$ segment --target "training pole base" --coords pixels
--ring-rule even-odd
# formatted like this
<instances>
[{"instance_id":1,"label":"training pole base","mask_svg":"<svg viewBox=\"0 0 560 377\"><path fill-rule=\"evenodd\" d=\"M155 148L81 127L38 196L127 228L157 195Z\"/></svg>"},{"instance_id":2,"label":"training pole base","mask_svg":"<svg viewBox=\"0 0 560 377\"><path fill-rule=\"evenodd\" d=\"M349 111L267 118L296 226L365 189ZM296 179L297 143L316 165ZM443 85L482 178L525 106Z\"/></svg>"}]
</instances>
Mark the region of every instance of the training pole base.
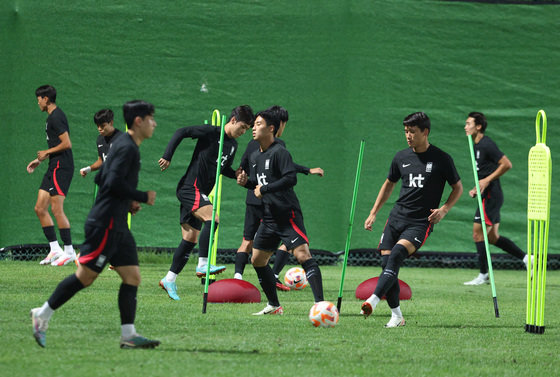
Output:
<instances>
[{"instance_id":1,"label":"training pole base","mask_svg":"<svg viewBox=\"0 0 560 377\"><path fill-rule=\"evenodd\" d=\"M215 282L217 280L215 279L210 278L209 280L209 284L211 284ZM205 280L206 280L203 276L201 279L201 285L205 285Z\"/></svg>"},{"instance_id":2,"label":"training pole base","mask_svg":"<svg viewBox=\"0 0 560 377\"><path fill-rule=\"evenodd\" d=\"M525 327L525 331L529 333L538 334L543 334L545 330L545 326L541 326L526 324Z\"/></svg>"}]
</instances>

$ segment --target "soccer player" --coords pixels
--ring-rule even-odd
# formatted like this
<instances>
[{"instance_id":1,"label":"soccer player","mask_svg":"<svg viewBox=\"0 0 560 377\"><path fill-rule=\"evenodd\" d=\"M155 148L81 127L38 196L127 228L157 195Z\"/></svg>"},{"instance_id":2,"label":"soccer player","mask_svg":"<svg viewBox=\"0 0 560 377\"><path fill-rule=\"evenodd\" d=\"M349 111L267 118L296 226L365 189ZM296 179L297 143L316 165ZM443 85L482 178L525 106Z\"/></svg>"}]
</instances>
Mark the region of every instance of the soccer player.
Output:
<instances>
[{"instance_id":1,"label":"soccer player","mask_svg":"<svg viewBox=\"0 0 560 377\"><path fill-rule=\"evenodd\" d=\"M245 266L249 260L249 255L252 250L253 239L262 218L262 204L261 200L255 197L253 190L247 190L246 201L246 209L244 227L243 239L241 244L237 251L235 262L235 271L234 278L241 279L244 271ZM286 247L282 243L276 252L273 270L276 280L276 288L283 291L288 291L291 289L286 286L279 280L279 276L283 268L287 263L290 255L287 251ZM266 109L273 112L279 119L280 125L275 136L280 144L285 147L285 143L280 138L289 119L289 113L285 108L276 105ZM249 157L252 153L260 148L259 144L257 140L251 140L248 144L241 160L240 169L249 173L252 167L249 163ZM300 165L294 163L297 173L310 174L324 176L324 171L320 167L314 168L310 168Z\"/></svg>"},{"instance_id":2,"label":"soccer player","mask_svg":"<svg viewBox=\"0 0 560 377\"><path fill-rule=\"evenodd\" d=\"M268 300L267 307L253 315L283 314L283 309L279 302L276 287L276 280L273 272L268 263L271 256L282 242L302 266L305 271L314 296L315 302L323 301L323 290L321 272L317 262L311 255L299 202L293 188L297 182L296 171L290 153L274 138L280 125L279 121L272 111L266 110L257 114L253 129L253 138L259 142L260 148L250 156L250 164L255 166L252 170L250 180L244 170L239 174L237 180L240 185L254 190L255 197L262 199L263 209L263 217L254 238L253 245L252 264L257 274L262 288Z\"/></svg>"},{"instance_id":3,"label":"soccer player","mask_svg":"<svg viewBox=\"0 0 560 377\"><path fill-rule=\"evenodd\" d=\"M97 143L98 159L93 164L80 169L81 176L84 177L92 171L97 171L105 160L109 151L111 144L115 138L122 134L122 132L114 127L114 114L112 110L108 109L101 109L94 116L94 122L99 132L99 136L97 138Z\"/></svg>"},{"instance_id":4,"label":"soccer player","mask_svg":"<svg viewBox=\"0 0 560 377\"><path fill-rule=\"evenodd\" d=\"M163 156L159 161L159 165L162 171L166 170L169 166L175 150L183 139L189 137L198 140L186 173L182 176L177 185L176 194L180 204L180 221L182 238L174 254L171 266L166 276L160 280L159 285L167 292L169 297L174 300L180 299L177 293L176 278L188 261L189 255L199 239L200 240L198 265L196 269L196 276L201 277L206 276L210 233L212 217L212 204L208 197L213 188L215 183L221 128L208 125L184 127L176 131L169 142ZM232 179L236 179L236 172L231 168L238 146L236 139L244 134L251 126L255 117L250 106L244 105L233 109L227 122L224 126L224 144L222 149L221 164L221 174ZM218 266L210 265L210 274L219 274L225 270L225 266ZM216 215L216 226L216 230L219 220Z\"/></svg>"},{"instance_id":5,"label":"soccer player","mask_svg":"<svg viewBox=\"0 0 560 377\"><path fill-rule=\"evenodd\" d=\"M452 158L440 149L429 143L428 138L431 126L429 117L423 111L409 114L403 121L405 135L409 148L399 151L392 160L388 175L364 224L365 229L371 231L379 211L390 196L398 180L402 181L400 195L391 212L384 228L378 248L381 253L381 264L382 270L375 291L361 306L361 313L366 318L371 314L382 297L385 296L392 313L391 320L384 326L388 328L404 326L405 322L400 308L398 275L400 267L405 259L419 249L433 230L433 226L441 221L461 196L463 188ZM440 208L440 203L446 181L450 184L452 190L446 202Z\"/></svg>"},{"instance_id":6,"label":"soccer player","mask_svg":"<svg viewBox=\"0 0 560 377\"><path fill-rule=\"evenodd\" d=\"M510 254L522 260L528 267L528 256L511 240L499 234L500 216L500 209L504 202L504 198L499 178L512 168L512 163L508 158L498 147L494 141L485 135L487 121L483 113L477 112L471 112L466 120L464 129L467 135L472 135L474 143L474 149L485 220L488 242L500 248ZM472 280L464 283L464 285L481 285L489 282L488 271L488 264L485 247L484 236L481 221L480 211L478 207L474 215L473 228L473 238L478 255L480 267L480 273ZM477 194L476 186L468 192L471 197L475 198Z\"/></svg>"},{"instance_id":7,"label":"soccer player","mask_svg":"<svg viewBox=\"0 0 560 377\"><path fill-rule=\"evenodd\" d=\"M48 149L37 152L37 158L30 162L27 167L27 172L31 174L45 160L49 157L49 164L39 189L35 209L44 233L49 243L50 253L39 263L42 265L63 266L75 260L76 256L72 243L69 220L64 212L63 205L71 183L74 171L74 164L68 122L64 112L56 105L56 89L48 84L37 88L35 92L40 110L48 114L46 122L46 136ZM48 211L49 205L57 223L64 250L59 245L55 231L53 221Z\"/></svg>"},{"instance_id":8,"label":"soccer player","mask_svg":"<svg viewBox=\"0 0 560 377\"><path fill-rule=\"evenodd\" d=\"M120 348L153 348L159 345L160 341L147 339L137 333L134 324L136 309L137 290L141 280L135 241L127 225L127 212L137 213L141 208L139 203L154 204L156 196L156 191L137 191L140 166L140 156L139 147L143 140L150 138L156 126L154 118L154 106L144 101L136 100L123 104L123 113L129 131L114 141L109 155L94 179L99 186L99 193L86 221L85 228L85 240L82 246L77 272L67 277L58 285L49 299L40 307L31 310L33 334L40 347L46 347L46 331L53 312L67 302L79 291L91 285L103 270L105 265L110 261L122 280L118 296L118 303L121 320L121 331Z\"/></svg>"}]
</instances>

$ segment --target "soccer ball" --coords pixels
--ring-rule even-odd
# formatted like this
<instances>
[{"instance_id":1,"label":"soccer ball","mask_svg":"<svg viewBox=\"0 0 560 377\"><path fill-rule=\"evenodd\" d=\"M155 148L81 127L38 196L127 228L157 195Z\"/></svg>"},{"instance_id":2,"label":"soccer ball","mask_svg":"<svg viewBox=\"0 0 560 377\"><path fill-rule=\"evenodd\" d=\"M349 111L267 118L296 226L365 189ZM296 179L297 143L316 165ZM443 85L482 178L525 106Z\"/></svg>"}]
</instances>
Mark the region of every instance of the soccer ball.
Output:
<instances>
[{"instance_id":1,"label":"soccer ball","mask_svg":"<svg viewBox=\"0 0 560 377\"><path fill-rule=\"evenodd\" d=\"M337 307L332 303L328 301L321 301L313 305L309 312L309 318L314 327L334 327L338 323L339 319L339 313Z\"/></svg>"},{"instance_id":2,"label":"soccer ball","mask_svg":"<svg viewBox=\"0 0 560 377\"><path fill-rule=\"evenodd\" d=\"M302 268L297 267L293 267L287 271L285 275L284 280L285 285L292 289L301 290L305 288L308 284L305 272Z\"/></svg>"}]
</instances>

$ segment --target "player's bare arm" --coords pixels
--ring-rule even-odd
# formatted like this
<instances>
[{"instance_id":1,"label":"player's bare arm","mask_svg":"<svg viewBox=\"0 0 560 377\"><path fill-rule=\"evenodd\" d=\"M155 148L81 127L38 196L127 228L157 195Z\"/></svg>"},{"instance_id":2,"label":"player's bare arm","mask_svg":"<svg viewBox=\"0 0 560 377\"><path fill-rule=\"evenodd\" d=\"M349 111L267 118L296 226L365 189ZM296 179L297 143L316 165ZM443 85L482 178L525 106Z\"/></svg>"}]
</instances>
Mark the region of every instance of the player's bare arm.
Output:
<instances>
[{"instance_id":1,"label":"player's bare arm","mask_svg":"<svg viewBox=\"0 0 560 377\"><path fill-rule=\"evenodd\" d=\"M318 167L314 168L312 168L309 170L310 174L315 175L319 175L321 177L325 176L324 175L324 170L322 168Z\"/></svg>"},{"instance_id":2,"label":"player's bare arm","mask_svg":"<svg viewBox=\"0 0 560 377\"><path fill-rule=\"evenodd\" d=\"M480 180L479 179L479 183L480 191L483 192L493 180L496 180L512 168L512 163L505 154L498 162L498 166L494 172L488 176ZM476 197L476 187L475 187L469 191L469 195L473 198Z\"/></svg>"},{"instance_id":3,"label":"player's bare arm","mask_svg":"<svg viewBox=\"0 0 560 377\"><path fill-rule=\"evenodd\" d=\"M261 189L262 185L257 185L254 190L254 193L257 198L261 199L262 197Z\"/></svg>"},{"instance_id":4,"label":"player's bare arm","mask_svg":"<svg viewBox=\"0 0 560 377\"><path fill-rule=\"evenodd\" d=\"M156 197L156 192L154 191L147 191L148 199L146 203L147 204L151 206L152 205L154 205Z\"/></svg>"},{"instance_id":5,"label":"player's bare arm","mask_svg":"<svg viewBox=\"0 0 560 377\"><path fill-rule=\"evenodd\" d=\"M83 177L85 177L89 172L94 171L98 171L101 166L103 162L103 161L100 156L98 159L91 165L87 167L80 169L80 175Z\"/></svg>"},{"instance_id":6,"label":"player's bare arm","mask_svg":"<svg viewBox=\"0 0 560 377\"><path fill-rule=\"evenodd\" d=\"M69 136L68 132L64 132L63 134L59 135L59 138L61 142L56 146L55 147L40 151L37 152L37 157L39 161L42 161L46 159L51 154L57 153L72 148L72 145Z\"/></svg>"},{"instance_id":7,"label":"player's bare arm","mask_svg":"<svg viewBox=\"0 0 560 377\"><path fill-rule=\"evenodd\" d=\"M33 173L36 168L40 165L41 161L38 159L34 159L34 160L30 162L27 166L27 171L29 174Z\"/></svg>"},{"instance_id":8,"label":"player's bare arm","mask_svg":"<svg viewBox=\"0 0 560 377\"><path fill-rule=\"evenodd\" d=\"M388 179L386 179L379 192L373 207L372 208L368 217L365 221L364 226L365 229L370 231L372 230L372 226L376 219L376 215L385 203L389 198L397 182L393 182Z\"/></svg>"},{"instance_id":9,"label":"player's bare arm","mask_svg":"<svg viewBox=\"0 0 560 377\"><path fill-rule=\"evenodd\" d=\"M140 202L134 200L130 202L130 206L129 211L132 215L135 215L139 210L140 212L141 208Z\"/></svg>"},{"instance_id":10,"label":"player's bare arm","mask_svg":"<svg viewBox=\"0 0 560 377\"><path fill-rule=\"evenodd\" d=\"M159 166L161 170L162 171L164 171L169 167L170 163L171 162L163 158L160 158L158 162Z\"/></svg>"},{"instance_id":11,"label":"player's bare arm","mask_svg":"<svg viewBox=\"0 0 560 377\"><path fill-rule=\"evenodd\" d=\"M246 172L243 170L241 170L237 176L237 183L242 186L245 186L248 180L248 176Z\"/></svg>"},{"instance_id":12,"label":"player's bare arm","mask_svg":"<svg viewBox=\"0 0 560 377\"><path fill-rule=\"evenodd\" d=\"M461 181L459 181L451 186L452 190L447 200L440 208L436 209L430 209L431 215L427 218L431 224L436 224L440 222L446 215L449 211L456 203L462 194L463 188Z\"/></svg>"}]
</instances>

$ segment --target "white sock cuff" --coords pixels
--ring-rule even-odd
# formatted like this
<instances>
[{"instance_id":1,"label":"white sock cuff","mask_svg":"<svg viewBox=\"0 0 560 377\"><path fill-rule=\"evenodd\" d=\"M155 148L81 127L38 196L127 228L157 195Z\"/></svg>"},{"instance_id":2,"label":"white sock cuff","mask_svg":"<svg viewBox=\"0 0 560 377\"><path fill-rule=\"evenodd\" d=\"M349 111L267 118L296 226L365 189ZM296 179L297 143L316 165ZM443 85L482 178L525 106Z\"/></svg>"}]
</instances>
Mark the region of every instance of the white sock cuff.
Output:
<instances>
[{"instance_id":1,"label":"white sock cuff","mask_svg":"<svg viewBox=\"0 0 560 377\"><path fill-rule=\"evenodd\" d=\"M198 267L201 267L207 265L208 261L208 258L206 257L199 257L198 260Z\"/></svg>"},{"instance_id":2,"label":"white sock cuff","mask_svg":"<svg viewBox=\"0 0 560 377\"><path fill-rule=\"evenodd\" d=\"M175 282L176 280L177 274L173 272L169 271L168 272L165 278L167 282Z\"/></svg>"},{"instance_id":3,"label":"white sock cuff","mask_svg":"<svg viewBox=\"0 0 560 377\"><path fill-rule=\"evenodd\" d=\"M122 338L127 339L129 339L135 336L136 334L136 332L134 324L122 324L121 327L121 334Z\"/></svg>"}]
</instances>

